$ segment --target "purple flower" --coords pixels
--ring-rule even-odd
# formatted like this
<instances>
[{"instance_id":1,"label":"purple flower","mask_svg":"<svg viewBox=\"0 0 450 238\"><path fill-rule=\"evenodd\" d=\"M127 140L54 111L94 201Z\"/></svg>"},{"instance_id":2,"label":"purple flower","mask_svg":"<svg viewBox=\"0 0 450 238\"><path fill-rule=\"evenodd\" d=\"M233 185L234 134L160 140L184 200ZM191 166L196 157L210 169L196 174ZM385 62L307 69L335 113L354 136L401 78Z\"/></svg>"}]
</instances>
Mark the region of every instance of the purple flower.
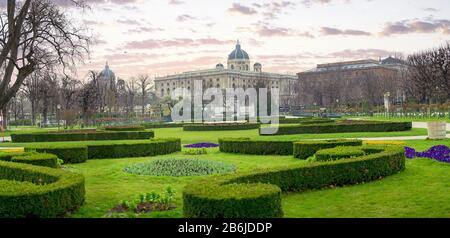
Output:
<instances>
[{"instance_id":1,"label":"purple flower","mask_svg":"<svg viewBox=\"0 0 450 238\"><path fill-rule=\"evenodd\" d=\"M410 159L411 159L415 157L416 157L416 153L415 149L409 147L405 147L405 156Z\"/></svg>"},{"instance_id":2,"label":"purple flower","mask_svg":"<svg viewBox=\"0 0 450 238\"><path fill-rule=\"evenodd\" d=\"M450 163L450 148L444 145L437 145L439 146L434 146L429 149L429 150L422 152L417 152L413 149L408 147L405 147L405 156L408 158L413 158L417 157L422 158L428 158L443 162Z\"/></svg>"},{"instance_id":3,"label":"purple flower","mask_svg":"<svg viewBox=\"0 0 450 238\"><path fill-rule=\"evenodd\" d=\"M219 145L218 144L210 143L197 143L195 144L191 144L183 146L186 148L208 148L219 147Z\"/></svg>"}]
</instances>

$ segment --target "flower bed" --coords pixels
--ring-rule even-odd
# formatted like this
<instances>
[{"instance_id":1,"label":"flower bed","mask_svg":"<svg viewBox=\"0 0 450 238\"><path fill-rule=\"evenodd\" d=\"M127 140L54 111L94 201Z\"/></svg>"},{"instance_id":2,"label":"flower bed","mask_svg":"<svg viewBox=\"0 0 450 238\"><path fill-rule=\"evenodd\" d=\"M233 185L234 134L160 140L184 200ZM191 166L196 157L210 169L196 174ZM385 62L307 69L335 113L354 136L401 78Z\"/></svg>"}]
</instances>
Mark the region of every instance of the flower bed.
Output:
<instances>
[{"instance_id":1,"label":"flower bed","mask_svg":"<svg viewBox=\"0 0 450 238\"><path fill-rule=\"evenodd\" d=\"M427 158L434 159L438 161L443 162L450 163L450 148L444 145L437 145L439 146L434 146L429 149L429 150L422 152L418 152L417 153L415 149L409 147L405 147L405 156L410 159L417 158L415 157L422 158Z\"/></svg>"},{"instance_id":2,"label":"flower bed","mask_svg":"<svg viewBox=\"0 0 450 238\"><path fill-rule=\"evenodd\" d=\"M186 148L212 148L219 147L219 145L214 143L195 143L197 144L191 144L183 146Z\"/></svg>"},{"instance_id":3,"label":"flower bed","mask_svg":"<svg viewBox=\"0 0 450 238\"><path fill-rule=\"evenodd\" d=\"M216 161L201 160L195 159L184 159L165 159L155 160L147 163L135 164L127 167L123 170L128 173L140 175L161 176L172 176L176 177L189 176L196 176L216 174L235 172L236 168L234 165Z\"/></svg>"}]
</instances>

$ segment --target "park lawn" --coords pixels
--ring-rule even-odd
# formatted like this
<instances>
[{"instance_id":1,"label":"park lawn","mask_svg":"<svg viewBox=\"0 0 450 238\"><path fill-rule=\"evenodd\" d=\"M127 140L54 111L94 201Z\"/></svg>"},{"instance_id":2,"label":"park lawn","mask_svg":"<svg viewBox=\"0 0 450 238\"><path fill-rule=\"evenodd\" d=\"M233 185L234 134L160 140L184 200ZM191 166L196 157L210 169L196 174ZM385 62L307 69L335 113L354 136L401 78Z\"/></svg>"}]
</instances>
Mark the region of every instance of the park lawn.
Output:
<instances>
[{"instance_id":1,"label":"park lawn","mask_svg":"<svg viewBox=\"0 0 450 238\"><path fill-rule=\"evenodd\" d=\"M383 137L414 136L427 135L427 129L417 129L415 128L410 131L396 132L372 132L350 133L318 134L287 135L267 136L260 136L258 130L226 131L204 131L200 132L192 131L183 131L183 128L164 128L162 129L152 129L155 133L155 138L180 138L183 144L188 144L202 142L218 143L219 138L232 137L245 137L262 140L277 140L281 141L288 140L323 139L344 138L360 138ZM24 147L32 144L33 146L46 145L50 144L53 145L91 145L109 143L131 143L146 140L115 140L111 141L79 141L57 142L47 142L25 143L0 143L0 147Z\"/></svg>"},{"instance_id":2,"label":"park lawn","mask_svg":"<svg viewBox=\"0 0 450 238\"><path fill-rule=\"evenodd\" d=\"M154 129L156 138L174 137L181 138L183 144L187 144L201 142L210 142L217 143L219 138L232 137L247 137L252 139L269 140L277 140L281 141L286 140L321 139L348 138L360 138L383 137L412 136L416 136L427 135L427 129L417 129L415 128L410 131L394 132L371 132L349 133L318 134L281 135L273 136L260 136L258 130L228 131L203 131L199 132L193 131L183 131L183 128L165 128L163 129Z\"/></svg>"},{"instance_id":3,"label":"park lawn","mask_svg":"<svg viewBox=\"0 0 450 238\"><path fill-rule=\"evenodd\" d=\"M430 159L416 159L407 161L407 168L404 172L370 183L339 188L288 194L283 194L283 209L286 217L450 217L450 182L450 164L441 163ZM142 192L163 192L167 186L171 186L177 191L176 198L177 209L171 211L163 212L155 212L137 216L138 217L182 217L182 190L186 184L202 177L159 177L134 175L123 172L124 167L131 164L166 158L195 158L227 162L237 165L238 171L250 171L255 169L286 165L307 163L306 161L298 160L290 156L258 156L220 153L217 149L210 149L207 155L186 156L180 152L175 154L153 157L120 159L90 160L86 163L65 166L65 169L82 173L86 178L86 202L79 211L70 216L75 218L84 217L110 217L107 212L122 200L128 200L136 197ZM441 144L450 145L450 139L440 141L407 141L407 146L411 146L419 150L425 150L431 146ZM137 217L131 213L125 214L116 214L112 217Z\"/></svg>"}]
</instances>

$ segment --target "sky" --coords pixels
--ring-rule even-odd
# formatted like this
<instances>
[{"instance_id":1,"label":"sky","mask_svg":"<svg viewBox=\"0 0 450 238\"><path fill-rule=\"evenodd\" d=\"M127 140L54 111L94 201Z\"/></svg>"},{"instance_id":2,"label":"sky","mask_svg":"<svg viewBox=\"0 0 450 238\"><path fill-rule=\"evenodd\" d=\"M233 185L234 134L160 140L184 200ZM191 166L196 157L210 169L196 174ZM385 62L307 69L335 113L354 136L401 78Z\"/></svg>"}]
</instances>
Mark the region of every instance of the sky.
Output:
<instances>
[{"instance_id":1,"label":"sky","mask_svg":"<svg viewBox=\"0 0 450 238\"><path fill-rule=\"evenodd\" d=\"M240 41L242 47L250 56L251 63L260 62L263 66L263 71L293 74L313 68L318 64L331 62L384 57L398 54L406 55L438 46L450 41L450 0L300 0L290 1L268 0L248 0L244 1L226 0L87 0L91 5L90 10L81 10L71 7L66 7L66 0L56 0L75 22L89 28L96 40L91 47L91 53L83 65L78 65L77 76L83 79L89 70L102 70L107 62L118 77L126 79L142 74L148 74L154 77L194 70L214 68L217 63L226 64L227 56L235 48L236 40Z\"/></svg>"}]
</instances>

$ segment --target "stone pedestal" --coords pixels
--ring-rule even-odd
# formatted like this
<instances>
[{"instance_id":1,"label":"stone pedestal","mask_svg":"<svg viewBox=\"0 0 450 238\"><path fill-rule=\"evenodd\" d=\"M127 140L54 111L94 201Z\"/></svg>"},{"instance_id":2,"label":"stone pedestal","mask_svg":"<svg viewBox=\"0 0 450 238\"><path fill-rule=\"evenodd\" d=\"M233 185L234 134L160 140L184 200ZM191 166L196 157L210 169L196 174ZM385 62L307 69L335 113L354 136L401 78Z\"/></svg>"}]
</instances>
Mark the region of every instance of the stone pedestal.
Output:
<instances>
[{"instance_id":1,"label":"stone pedestal","mask_svg":"<svg viewBox=\"0 0 450 238\"><path fill-rule=\"evenodd\" d=\"M435 122L428 122L428 138L431 139L445 139L446 137L446 122L444 121L441 122L439 121Z\"/></svg>"}]
</instances>

